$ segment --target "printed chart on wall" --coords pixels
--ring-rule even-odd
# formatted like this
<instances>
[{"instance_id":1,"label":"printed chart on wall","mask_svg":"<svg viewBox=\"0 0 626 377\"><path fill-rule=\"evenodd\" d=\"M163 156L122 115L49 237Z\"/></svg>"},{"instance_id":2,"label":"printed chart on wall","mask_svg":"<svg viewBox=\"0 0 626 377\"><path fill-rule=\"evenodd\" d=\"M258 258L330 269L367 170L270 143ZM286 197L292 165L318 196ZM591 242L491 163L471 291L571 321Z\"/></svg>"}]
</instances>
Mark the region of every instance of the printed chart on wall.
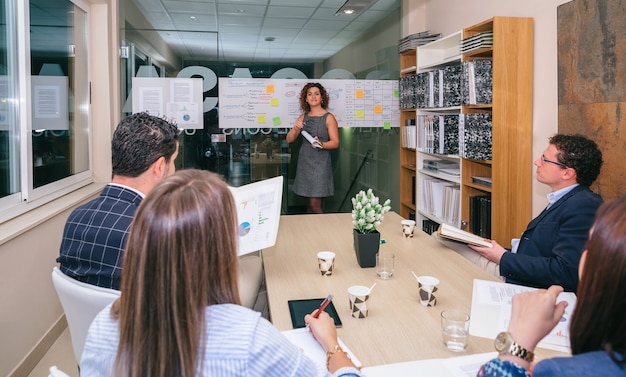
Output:
<instances>
[{"instance_id":1,"label":"printed chart on wall","mask_svg":"<svg viewBox=\"0 0 626 377\"><path fill-rule=\"evenodd\" d=\"M319 82L329 93L329 111L336 117L339 127L382 127L387 128L399 126L399 93L398 80L324 80L219 78L219 128L270 128L275 127L290 128L301 113L299 103L299 95L302 88L307 82Z\"/></svg>"},{"instance_id":2,"label":"printed chart on wall","mask_svg":"<svg viewBox=\"0 0 626 377\"><path fill-rule=\"evenodd\" d=\"M238 255L243 255L269 247L275 246L281 212L281 208L283 187L283 177L279 176L238 187L230 187L236 206L238 221Z\"/></svg>"}]
</instances>

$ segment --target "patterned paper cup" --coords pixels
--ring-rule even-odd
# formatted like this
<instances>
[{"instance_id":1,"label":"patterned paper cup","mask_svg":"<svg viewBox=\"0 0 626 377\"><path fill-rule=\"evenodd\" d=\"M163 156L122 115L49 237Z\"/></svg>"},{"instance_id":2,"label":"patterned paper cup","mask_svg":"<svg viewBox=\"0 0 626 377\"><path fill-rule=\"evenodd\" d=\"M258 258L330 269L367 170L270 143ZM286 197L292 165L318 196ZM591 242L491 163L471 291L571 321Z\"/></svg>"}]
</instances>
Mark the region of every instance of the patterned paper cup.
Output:
<instances>
[{"instance_id":1,"label":"patterned paper cup","mask_svg":"<svg viewBox=\"0 0 626 377\"><path fill-rule=\"evenodd\" d=\"M430 276L420 276L416 278L418 279L420 302L423 306L431 307L436 305L437 300L433 293L437 291L437 285L439 284L439 280L437 278Z\"/></svg>"},{"instance_id":2,"label":"patterned paper cup","mask_svg":"<svg viewBox=\"0 0 626 377\"><path fill-rule=\"evenodd\" d=\"M329 276L333 274L334 265L335 253L330 251L319 251L317 255L319 270L322 276Z\"/></svg>"},{"instance_id":3,"label":"patterned paper cup","mask_svg":"<svg viewBox=\"0 0 626 377\"><path fill-rule=\"evenodd\" d=\"M370 288L368 287L356 285L348 288L348 291L350 303L350 308L352 317L357 318L366 318L368 314L367 302L370 296Z\"/></svg>"}]
</instances>

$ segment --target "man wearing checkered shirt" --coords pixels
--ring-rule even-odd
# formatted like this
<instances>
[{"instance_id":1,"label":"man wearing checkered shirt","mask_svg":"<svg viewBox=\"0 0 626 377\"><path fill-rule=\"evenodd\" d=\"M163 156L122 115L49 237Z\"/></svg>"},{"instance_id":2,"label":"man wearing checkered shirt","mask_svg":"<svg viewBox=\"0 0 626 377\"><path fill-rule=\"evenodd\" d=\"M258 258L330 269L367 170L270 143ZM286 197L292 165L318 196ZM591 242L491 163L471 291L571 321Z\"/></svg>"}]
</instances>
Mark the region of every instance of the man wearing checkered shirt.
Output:
<instances>
[{"instance_id":1,"label":"man wearing checkered shirt","mask_svg":"<svg viewBox=\"0 0 626 377\"><path fill-rule=\"evenodd\" d=\"M136 113L122 120L117 127L112 138L112 182L107 184L99 196L91 201L76 208L70 215L66 223L60 248L60 256L57 260L63 273L80 281L106 288L119 289L124 248L130 225L136 210L144 196L163 178L174 173L175 169L174 162L178 154L178 130L177 126L162 118L143 113Z\"/></svg>"}]
</instances>

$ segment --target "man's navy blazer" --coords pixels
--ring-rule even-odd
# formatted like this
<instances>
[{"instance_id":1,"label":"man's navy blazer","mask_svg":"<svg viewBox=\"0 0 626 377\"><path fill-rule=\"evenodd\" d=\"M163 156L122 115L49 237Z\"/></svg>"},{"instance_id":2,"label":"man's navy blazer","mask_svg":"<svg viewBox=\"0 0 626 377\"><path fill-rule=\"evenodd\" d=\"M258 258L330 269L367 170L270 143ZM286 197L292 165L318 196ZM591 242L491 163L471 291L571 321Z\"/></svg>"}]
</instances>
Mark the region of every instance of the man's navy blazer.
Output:
<instances>
[{"instance_id":1,"label":"man's navy blazer","mask_svg":"<svg viewBox=\"0 0 626 377\"><path fill-rule=\"evenodd\" d=\"M507 280L505 282L540 288L546 288L552 285L560 285L567 291L576 291L578 280L578 267L581 255L583 251L597 210L603 201L601 197L593 192L586 186L579 185L564 196L530 222L521 237L517 253L505 252L500 262L500 274Z\"/></svg>"}]
</instances>

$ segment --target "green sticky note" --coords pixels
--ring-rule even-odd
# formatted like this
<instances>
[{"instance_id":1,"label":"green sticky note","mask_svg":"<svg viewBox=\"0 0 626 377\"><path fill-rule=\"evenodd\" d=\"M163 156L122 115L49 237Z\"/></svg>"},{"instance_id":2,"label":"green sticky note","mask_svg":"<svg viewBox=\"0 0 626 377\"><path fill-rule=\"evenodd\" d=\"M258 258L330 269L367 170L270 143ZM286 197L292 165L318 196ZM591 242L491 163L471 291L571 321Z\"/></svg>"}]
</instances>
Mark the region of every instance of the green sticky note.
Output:
<instances>
[{"instance_id":1,"label":"green sticky note","mask_svg":"<svg viewBox=\"0 0 626 377\"><path fill-rule=\"evenodd\" d=\"M399 91L398 89L394 89L394 93L393 94L395 98L399 98Z\"/></svg>"},{"instance_id":2,"label":"green sticky note","mask_svg":"<svg viewBox=\"0 0 626 377\"><path fill-rule=\"evenodd\" d=\"M391 129L391 122L387 122L389 121L385 122L384 123L383 125L385 130L387 130Z\"/></svg>"},{"instance_id":3,"label":"green sticky note","mask_svg":"<svg viewBox=\"0 0 626 377\"><path fill-rule=\"evenodd\" d=\"M280 126L282 123L280 117L275 117L271 120L273 121L273 125L276 126Z\"/></svg>"}]
</instances>

